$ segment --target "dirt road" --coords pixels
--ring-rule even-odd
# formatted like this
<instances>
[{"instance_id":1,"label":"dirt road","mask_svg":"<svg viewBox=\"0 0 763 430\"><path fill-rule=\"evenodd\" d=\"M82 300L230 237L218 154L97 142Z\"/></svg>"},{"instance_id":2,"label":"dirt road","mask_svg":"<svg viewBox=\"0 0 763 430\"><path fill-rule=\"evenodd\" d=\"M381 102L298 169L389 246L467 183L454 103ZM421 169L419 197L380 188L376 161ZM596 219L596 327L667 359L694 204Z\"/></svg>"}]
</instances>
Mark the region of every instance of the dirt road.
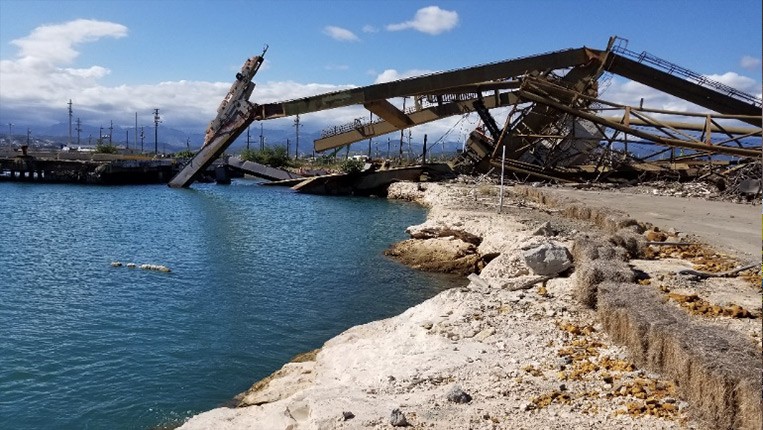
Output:
<instances>
[{"instance_id":1,"label":"dirt road","mask_svg":"<svg viewBox=\"0 0 763 430\"><path fill-rule=\"evenodd\" d=\"M757 205L748 205L698 199L642 194L634 194L618 191L582 190L551 188L543 188L544 193L570 198L591 206L605 207L623 212L640 221L649 222L665 230L672 228L679 232L692 235L719 250L735 254L742 260L751 262L760 261L761 239L761 230L760 225L761 207Z\"/></svg>"}]
</instances>

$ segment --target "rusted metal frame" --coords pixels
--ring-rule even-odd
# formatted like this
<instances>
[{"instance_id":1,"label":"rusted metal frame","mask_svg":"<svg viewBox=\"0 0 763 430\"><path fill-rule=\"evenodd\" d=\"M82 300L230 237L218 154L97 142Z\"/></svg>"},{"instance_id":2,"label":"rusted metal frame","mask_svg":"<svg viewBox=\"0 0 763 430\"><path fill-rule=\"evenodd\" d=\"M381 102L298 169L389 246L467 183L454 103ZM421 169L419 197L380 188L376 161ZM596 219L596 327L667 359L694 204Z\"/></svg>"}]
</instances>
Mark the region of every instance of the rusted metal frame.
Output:
<instances>
[{"instance_id":1,"label":"rusted metal frame","mask_svg":"<svg viewBox=\"0 0 763 430\"><path fill-rule=\"evenodd\" d=\"M504 167L509 170L519 173L526 174L529 176L537 177L543 179L564 183L568 183L572 182L572 181L543 173L537 172L519 167L507 162ZM495 167L501 167L501 162L497 160L491 160L490 164Z\"/></svg>"},{"instance_id":2,"label":"rusted metal frame","mask_svg":"<svg viewBox=\"0 0 763 430\"><path fill-rule=\"evenodd\" d=\"M558 158L554 158L554 154L558 152L558 148L565 139L568 139L570 134L573 134L572 140L574 140L575 126L574 119L570 119L568 114L564 114L561 118L557 120L557 124L561 123L564 124L569 118L572 125L572 129L566 136L559 138L551 138L547 137L546 140L552 140L555 142L548 149L546 152L545 159L541 161L543 161L543 167L546 168L551 164L556 165ZM558 132L560 128L556 126L556 131ZM576 155L581 154L578 152Z\"/></svg>"},{"instance_id":3,"label":"rusted metal frame","mask_svg":"<svg viewBox=\"0 0 763 430\"><path fill-rule=\"evenodd\" d=\"M314 144L315 150L319 152L347 145L355 142L400 130L394 125L386 121L380 121L362 127L315 140ZM427 123L451 116L474 111L471 103L477 99L466 100L466 101L446 103L441 106L434 106L412 113L407 117L412 121L413 126ZM517 103L518 97L511 92L499 93L498 98L492 97L485 99L486 107L489 109L504 106Z\"/></svg>"},{"instance_id":4,"label":"rusted metal frame","mask_svg":"<svg viewBox=\"0 0 763 430\"><path fill-rule=\"evenodd\" d=\"M619 105L580 94L577 94L582 98L587 98L597 103L601 103L613 106L618 106L625 109L624 121L626 126L637 121L630 118L628 114L632 112L639 119L646 124L636 124L654 127L665 133L660 127L664 123L638 112L639 111L643 112L648 110L644 109ZM567 92L574 93L574 92L565 88L548 82L540 81L533 81L531 85L543 88L541 95L544 94L563 93ZM738 128L739 131L745 130L747 136L760 135L763 133L763 129L746 129ZM679 134L683 135L697 143L704 144L703 142L697 140L693 137L677 130L673 130ZM660 112L678 115L684 115L684 113L673 111L667 111L663 110ZM611 121L609 118L599 117L600 118ZM665 126L674 129L669 124ZM707 116L707 114L699 115L700 116Z\"/></svg>"},{"instance_id":5,"label":"rusted metal frame","mask_svg":"<svg viewBox=\"0 0 763 430\"><path fill-rule=\"evenodd\" d=\"M560 115L554 114L555 110L548 107L540 108L536 105L531 110L540 110L540 112L535 112L536 124L540 127L531 127L527 125L528 121L524 121L519 124L530 128L534 128L540 133L552 127L558 131L560 120ZM566 81L571 84L576 88L580 88L584 85L587 78L592 76L585 71L577 70L573 70L563 79L573 79L573 81ZM529 150L536 147L538 143L538 139L529 140L527 139L518 139L526 143L520 146L512 145L514 147L509 158L516 159ZM564 99L571 105L577 102L580 91L567 90L564 96L559 99ZM536 77L529 77L524 82L543 82L556 87L557 84L552 83L545 79L540 79ZM494 148L494 158L500 146L500 143ZM571 73L574 71L582 76L576 76ZM519 135L512 133L511 138L515 138ZM542 161L537 158L533 155L537 161ZM528 114L527 119L531 119ZM551 153L550 149L547 154Z\"/></svg>"},{"instance_id":6,"label":"rusted metal frame","mask_svg":"<svg viewBox=\"0 0 763 430\"><path fill-rule=\"evenodd\" d=\"M643 131L630 128L621 124L603 119L596 115L584 112L557 102L556 101L535 93L528 88L519 90L520 96L526 99L550 106L588 120L592 122L601 124L610 128L617 129L638 137L668 146L680 147L712 153L720 153L745 157L759 157L761 151L743 148L719 147L702 143L688 142L657 136Z\"/></svg>"},{"instance_id":7,"label":"rusted metal frame","mask_svg":"<svg viewBox=\"0 0 763 430\"><path fill-rule=\"evenodd\" d=\"M674 115L678 116L695 117L699 117L706 118L708 115L716 119L723 119L738 120L744 122L748 122L745 120L757 120L758 124L752 123L750 124L760 128L761 115L748 115L734 114L714 113L684 112L670 110L639 107L630 107L633 109L642 112ZM612 103L608 103L613 106L623 106Z\"/></svg>"},{"instance_id":8,"label":"rusted metal frame","mask_svg":"<svg viewBox=\"0 0 763 430\"><path fill-rule=\"evenodd\" d=\"M601 128L601 125L594 123L598 131L604 136L608 143L606 149L602 151L601 155L598 159L594 170L599 172L596 177L595 182L599 180L604 169L599 170L602 165L604 159L606 155L611 153L612 140L610 138L606 133L606 130Z\"/></svg>"},{"instance_id":9,"label":"rusted metal frame","mask_svg":"<svg viewBox=\"0 0 763 430\"><path fill-rule=\"evenodd\" d=\"M254 120L254 115L250 115L242 118L240 123L227 125L206 145L201 148L187 164L168 184L171 188L184 188L190 186L195 180L198 173L203 171L213 163L243 132ZM230 128L226 132L224 128ZM250 110L253 106L249 105Z\"/></svg>"},{"instance_id":10,"label":"rusted metal frame","mask_svg":"<svg viewBox=\"0 0 763 430\"><path fill-rule=\"evenodd\" d=\"M611 72L698 105L725 114L738 114L756 116L760 114L760 108L756 106L684 79L669 74L660 70L650 67L609 51L607 58L605 68ZM742 120L753 125L761 124L759 119L756 123L749 119Z\"/></svg>"},{"instance_id":11,"label":"rusted metal frame","mask_svg":"<svg viewBox=\"0 0 763 430\"><path fill-rule=\"evenodd\" d=\"M494 141L497 141L499 138L501 133L495 120L487 109L481 96L472 104L476 112L477 112L486 128L490 133Z\"/></svg>"},{"instance_id":12,"label":"rusted metal frame","mask_svg":"<svg viewBox=\"0 0 763 430\"><path fill-rule=\"evenodd\" d=\"M660 150L656 152L654 152L645 157L636 158L637 161L644 163L644 162L648 162L649 159L665 153L673 149L671 148L673 147L668 147Z\"/></svg>"},{"instance_id":13,"label":"rusted metal frame","mask_svg":"<svg viewBox=\"0 0 763 430\"><path fill-rule=\"evenodd\" d=\"M728 126L722 128L714 124L710 129L714 132L724 132L728 134L743 134L752 132L760 135L763 129L759 128ZM664 124L676 129L682 130L701 131L705 130L705 124L694 123L675 121L660 121ZM649 127L653 125L643 121L631 118L629 120L629 124L625 124L624 120L614 116L600 116L603 118L608 120L622 123L626 125L633 125ZM685 116L684 113L671 112L677 116ZM622 107L626 110L629 106ZM620 108L612 108L616 110Z\"/></svg>"},{"instance_id":14,"label":"rusted metal frame","mask_svg":"<svg viewBox=\"0 0 763 430\"><path fill-rule=\"evenodd\" d=\"M587 64L571 69L560 81L576 89L565 94L565 101L571 104L578 100L576 95L589 88L592 79L601 73L603 62L601 56L593 57ZM536 105L524 116L519 126L525 126L528 130L539 132L545 129L553 123L555 117L550 114L552 110L545 106ZM524 139L515 139L509 134L504 134L494 147L493 157L497 158L502 146L507 145L507 158L516 159L534 145L533 141L528 142ZM540 81L551 84L548 80L537 77L526 77L520 89L529 82ZM518 129L514 126L513 130Z\"/></svg>"},{"instance_id":15,"label":"rusted metal frame","mask_svg":"<svg viewBox=\"0 0 763 430\"><path fill-rule=\"evenodd\" d=\"M387 100L377 100L362 104L366 109L375 114L379 117L392 124L396 127L400 129L409 127L413 125L413 123L408 116L393 105Z\"/></svg>"},{"instance_id":16,"label":"rusted metal frame","mask_svg":"<svg viewBox=\"0 0 763 430\"><path fill-rule=\"evenodd\" d=\"M625 110L626 123L630 118L630 112L666 114L678 116L707 118L708 113L685 112L670 110L639 107L618 104L584 94L579 93L578 97L595 103L599 103L612 107L605 110ZM737 120L741 122L745 122L759 128L763 119L763 115L749 115L718 113L713 113L708 115L715 119L722 119ZM557 90L570 92L570 90L547 81L538 80L534 80L533 84L544 87L549 91ZM678 128L689 127L691 123L683 123L670 121L671 126ZM606 109L597 109L601 111ZM680 126L673 124L681 124ZM694 128L687 128L693 130Z\"/></svg>"},{"instance_id":17,"label":"rusted metal frame","mask_svg":"<svg viewBox=\"0 0 763 430\"><path fill-rule=\"evenodd\" d=\"M745 137L749 137L749 133L748 135L736 137L733 135L717 122L708 114L707 121L709 124L708 128L712 130L713 126L718 128L721 132L725 134L732 140L736 143L738 147L743 147L742 143L738 139ZM728 142L728 140L724 142Z\"/></svg>"},{"instance_id":18,"label":"rusted metal frame","mask_svg":"<svg viewBox=\"0 0 763 430\"><path fill-rule=\"evenodd\" d=\"M643 121L656 128L665 134L674 139L678 139L678 137L672 134L665 131L667 129L691 141L694 141L700 143L706 143L699 140L692 136L682 132L662 122L648 116L636 110L632 112L634 116Z\"/></svg>"},{"instance_id":19,"label":"rusted metal frame","mask_svg":"<svg viewBox=\"0 0 763 430\"><path fill-rule=\"evenodd\" d=\"M450 94L465 93L463 94L474 93L478 93L491 91L508 90L514 90L520 87L520 81L510 81L499 81L498 82L492 81L468 84L454 87L443 88L443 89L427 92L420 95L429 96L438 96Z\"/></svg>"},{"instance_id":20,"label":"rusted metal frame","mask_svg":"<svg viewBox=\"0 0 763 430\"><path fill-rule=\"evenodd\" d=\"M603 160L608 154L611 158L612 149L611 151L612 143L610 140L607 145L606 149L602 153L600 157L594 170L598 172L593 182L598 182L601 178L604 172L604 169L602 165ZM613 170L615 166L611 166Z\"/></svg>"},{"instance_id":21,"label":"rusted metal frame","mask_svg":"<svg viewBox=\"0 0 763 430\"><path fill-rule=\"evenodd\" d=\"M419 95L465 85L508 78L521 75L527 70L570 67L588 62L592 57L600 55L600 51L584 48L576 48L477 66L432 74L395 81L286 101L261 105L258 119L268 119L294 115L365 103L376 100L398 97Z\"/></svg>"},{"instance_id":22,"label":"rusted metal frame","mask_svg":"<svg viewBox=\"0 0 763 430\"><path fill-rule=\"evenodd\" d=\"M716 146L723 145L730 142L736 142L740 148L743 148L743 146L739 144L738 139L741 139L747 137L752 137L755 135L759 135L757 134L759 133L755 132L754 133L750 133L738 136L731 136L731 138L719 142L715 142L714 145Z\"/></svg>"}]
</instances>

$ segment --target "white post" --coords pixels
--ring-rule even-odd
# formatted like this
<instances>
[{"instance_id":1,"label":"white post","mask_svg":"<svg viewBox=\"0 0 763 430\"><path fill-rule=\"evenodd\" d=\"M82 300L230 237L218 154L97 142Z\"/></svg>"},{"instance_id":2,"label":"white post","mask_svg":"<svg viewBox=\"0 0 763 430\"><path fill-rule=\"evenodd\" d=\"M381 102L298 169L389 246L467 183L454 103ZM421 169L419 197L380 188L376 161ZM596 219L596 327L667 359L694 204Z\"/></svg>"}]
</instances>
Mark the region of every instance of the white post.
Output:
<instances>
[{"instance_id":1,"label":"white post","mask_svg":"<svg viewBox=\"0 0 763 430\"><path fill-rule=\"evenodd\" d=\"M506 148L505 144L502 148L502 158L501 173L500 190L499 205L499 209L498 214L502 213L503 202L504 190L504 170L505 162Z\"/></svg>"}]
</instances>

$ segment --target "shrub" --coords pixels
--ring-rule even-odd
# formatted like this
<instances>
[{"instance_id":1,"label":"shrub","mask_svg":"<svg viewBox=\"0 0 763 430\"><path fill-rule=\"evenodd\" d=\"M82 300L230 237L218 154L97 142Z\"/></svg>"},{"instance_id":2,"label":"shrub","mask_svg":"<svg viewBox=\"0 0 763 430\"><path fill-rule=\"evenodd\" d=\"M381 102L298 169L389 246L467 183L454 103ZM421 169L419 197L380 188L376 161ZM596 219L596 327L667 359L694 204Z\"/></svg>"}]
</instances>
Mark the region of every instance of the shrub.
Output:
<instances>
[{"instance_id":1,"label":"shrub","mask_svg":"<svg viewBox=\"0 0 763 430\"><path fill-rule=\"evenodd\" d=\"M284 146L277 146L275 147L266 147L260 150L252 149L246 149L241 152L240 156L243 160L256 162L262 164L268 165L272 167L281 167L289 165L288 155Z\"/></svg>"},{"instance_id":2,"label":"shrub","mask_svg":"<svg viewBox=\"0 0 763 430\"><path fill-rule=\"evenodd\" d=\"M95 152L98 153L110 154L114 154L117 152L117 148L115 145L106 143L98 143L95 148Z\"/></svg>"},{"instance_id":3,"label":"shrub","mask_svg":"<svg viewBox=\"0 0 763 430\"><path fill-rule=\"evenodd\" d=\"M362 169L364 165L364 161L352 159L347 159L340 164L340 168L342 172L349 174L359 173Z\"/></svg>"},{"instance_id":4,"label":"shrub","mask_svg":"<svg viewBox=\"0 0 763 430\"><path fill-rule=\"evenodd\" d=\"M175 159L176 158L190 158L194 156L195 154L193 151L189 150L183 150L174 154Z\"/></svg>"}]
</instances>

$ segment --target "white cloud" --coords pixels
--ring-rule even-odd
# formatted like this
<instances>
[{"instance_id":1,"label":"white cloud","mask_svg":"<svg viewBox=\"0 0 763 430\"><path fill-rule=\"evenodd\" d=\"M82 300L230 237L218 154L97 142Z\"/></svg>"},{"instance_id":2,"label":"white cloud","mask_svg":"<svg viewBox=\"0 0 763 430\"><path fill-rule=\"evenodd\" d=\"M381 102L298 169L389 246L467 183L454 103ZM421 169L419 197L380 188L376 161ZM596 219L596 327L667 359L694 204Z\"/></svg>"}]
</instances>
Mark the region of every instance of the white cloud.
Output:
<instances>
[{"instance_id":1,"label":"white cloud","mask_svg":"<svg viewBox=\"0 0 763 430\"><path fill-rule=\"evenodd\" d=\"M418 10L413 19L405 22L387 25L386 28L389 31L397 31L409 29L413 29L425 33L432 35L437 35L455 28L458 23L459 18L457 12L444 10L436 6L430 6Z\"/></svg>"},{"instance_id":2,"label":"white cloud","mask_svg":"<svg viewBox=\"0 0 763 430\"><path fill-rule=\"evenodd\" d=\"M744 55L740 61L740 67L750 70L758 70L761 66L761 59L747 55Z\"/></svg>"},{"instance_id":3,"label":"white cloud","mask_svg":"<svg viewBox=\"0 0 763 430\"><path fill-rule=\"evenodd\" d=\"M356 42L360 40L353 32L344 28L339 27L335 26L325 26L323 32L323 33L334 39L339 41L343 41Z\"/></svg>"},{"instance_id":4,"label":"white cloud","mask_svg":"<svg viewBox=\"0 0 763 430\"><path fill-rule=\"evenodd\" d=\"M3 90L1 97L5 110L9 109L14 103L41 105L58 103L82 91L97 86L97 80L110 73L108 68L96 65L84 68L63 67L72 63L80 55L76 45L87 42L94 42L104 37L120 38L127 35L127 28L120 24L109 22L90 20L76 20L61 24L39 26L27 36L10 42L20 49L15 59L0 61L0 86Z\"/></svg>"},{"instance_id":5,"label":"white cloud","mask_svg":"<svg viewBox=\"0 0 763 430\"><path fill-rule=\"evenodd\" d=\"M108 124L112 119L115 124L130 125L134 122L134 112L139 112L139 118L148 117L154 108L159 108L164 121L164 126L201 132L214 116L218 105L230 88L231 82L208 82L183 80L162 82L156 84L105 86L100 80L111 72L101 64L77 68L67 67L79 56L78 43L95 43L102 37L122 37L128 30L119 24L95 21L78 20L63 24L43 26L32 31L30 35L12 42L20 49L16 58L0 61L0 119L5 122L36 124L43 126L68 121L66 104L70 98L73 102L74 118L81 118L85 125ZM345 89L351 86L275 82L257 85L252 100L258 103L285 100ZM48 48L46 40L55 46L55 53ZM261 71L269 66L267 60ZM334 69L343 69L340 64ZM326 121L332 121L327 114Z\"/></svg>"},{"instance_id":6,"label":"white cloud","mask_svg":"<svg viewBox=\"0 0 763 430\"><path fill-rule=\"evenodd\" d=\"M761 91L761 84L753 79L733 72L727 72L720 75L716 74L706 75L710 79L716 81L743 92L750 94L759 94Z\"/></svg>"},{"instance_id":7,"label":"white cloud","mask_svg":"<svg viewBox=\"0 0 763 430\"><path fill-rule=\"evenodd\" d=\"M387 69L377 75L374 83L381 83L394 81L416 76L424 75L429 74L434 72L432 70L420 69L414 69L408 70L404 72L399 72L394 69Z\"/></svg>"},{"instance_id":8,"label":"white cloud","mask_svg":"<svg viewBox=\"0 0 763 430\"><path fill-rule=\"evenodd\" d=\"M12 44L20 48L19 57L31 62L40 62L54 64L69 64L80 54L73 47L78 44L85 42L93 42L103 37L121 38L127 36L127 27L116 23L101 21L80 19L62 24L39 26L29 36L11 41Z\"/></svg>"},{"instance_id":9,"label":"white cloud","mask_svg":"<svg viewBox=\"0 0 763 430\"><path fill-rule=\"evenodd\" d=\"M367 24L362 27L362 31L365 33L376 33L379 31L378 28L375 27Z\"/></svg>"}]
</instances>

